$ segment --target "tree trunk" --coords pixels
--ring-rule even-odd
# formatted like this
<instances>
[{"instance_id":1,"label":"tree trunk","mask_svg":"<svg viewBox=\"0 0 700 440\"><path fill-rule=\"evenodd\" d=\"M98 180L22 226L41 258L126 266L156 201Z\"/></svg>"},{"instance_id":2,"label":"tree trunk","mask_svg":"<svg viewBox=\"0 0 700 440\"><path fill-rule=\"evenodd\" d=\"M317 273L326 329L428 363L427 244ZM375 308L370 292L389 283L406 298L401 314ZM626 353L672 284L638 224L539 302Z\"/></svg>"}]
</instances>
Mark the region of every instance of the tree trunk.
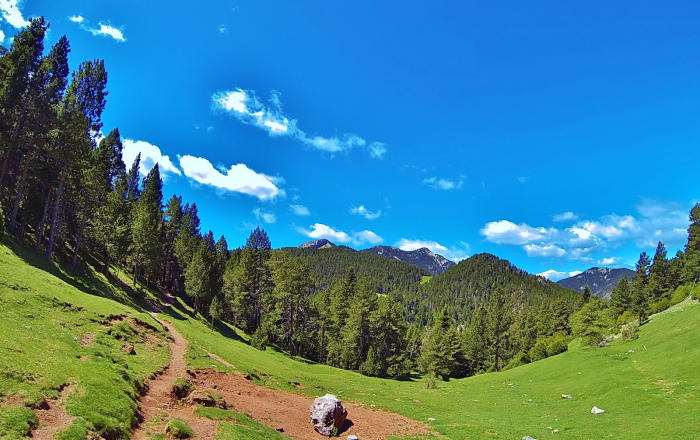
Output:
<instances>
[{"instance_id":1,"label":"tree trunk","mask_svg":"<svg viewBox=\"0 0 700 440\"><path fill-rule=\"evenodd\" d=\"M36 251L40 250L43 239L44 229L46 221L46 217L49 209L51 198L52 193L52 189L48 188L48 192L44 206L42 217L40 223L36 229Z\"/></svg>"},{"instance_id":2,"label":"tree trunk","mask_svg":"<svg viewBox=\"0 0 700 440\"><path fill-rule=\"evenodd\" d=\"M67 162L64 162L61 172L55 201L51 219L49 238L47 245L45 257L50 263L53 251L58 218L60 210L60 201L67 172Z\"/></svg>"},{"instance_id":3,"label":"tree trunk","mask_svg":"<svg viewBox=\"0 0 700 440\"><path fill-rule=\"evenodd\" d=\"M71 266L75 268L77 265L78 256L80 251L80 247L83 239L85 226L85 221L83 220L79 228L74 251L71 261Z\"/></svg>"},{"instance_id":4,"label":"tree trunk","mask_svg":"<svg viewBox=\"0 0 700 440\"><path fill-rule=\"evenodd\" d=\"M134 289L135 293L137 289L137 267L139 267L135 264L134 263L133 280Z\"/></svg>"},{"instance_id":5,"label":"tree trunk","mask_svg":"<svg viewBox=\"0 0 700 440\"><path fill-rule=\"evenodd\" d=\"M27 173L33 156L32 154L27 156L25 162L21 172L19 184L17 193L11 213L10 217L10 221L8 227L8 231L12 234L14 234L14 230L16 225L16 221L19 209L20 203L24 193Z\"/></svg>"}]
</instances>

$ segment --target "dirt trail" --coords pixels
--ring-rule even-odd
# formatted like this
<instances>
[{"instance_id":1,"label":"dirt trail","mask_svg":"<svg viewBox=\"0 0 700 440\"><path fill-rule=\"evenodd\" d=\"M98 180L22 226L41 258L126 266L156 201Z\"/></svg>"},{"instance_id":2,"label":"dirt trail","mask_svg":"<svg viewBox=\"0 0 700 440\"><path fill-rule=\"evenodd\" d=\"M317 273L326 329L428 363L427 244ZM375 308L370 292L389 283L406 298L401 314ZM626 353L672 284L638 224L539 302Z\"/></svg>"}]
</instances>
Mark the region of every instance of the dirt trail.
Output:
<instances>
[{"instance_id":1,"label":"dirt trail","mask_svg":"<svg viewBox=\"0 0 700 440\"><path fill-rule=\"evenodd\" d=\"M299 440L319 440L323 438L312 429L309 410L314 399L298 394L265 388L247 380L239 374L229 374L213 370L199 370L193 378L187 374L184 358L188 343L176 330L172 324L159 321L168 329L173 337L170 363L165 373L149 382L147 394L141 398L140 413L142 422L133 434L133 440L149 440L148 430L153 434L163 432L165 423L154 419L181 418L194 430L196 439L213 439L217 432L219 422L197 417L194 413L196 406L179 405L170 394L172 384L179 377L189 377L198 390L211 392L222 395L235 411L249 414L254 420L276 429L282 427L284 435ZM342 438L353 434L364 440L384 440L389 436L403 436L429 434L427 425L393 413L368 409L356 404L346 404L350 423L346 423L346 430L341 433ZM232 366L215 355L210 354L211 357Z\"/></svg>"},{"instance_id":2,"label":"dirt trail","mask_svg":"<svg viewBox=\"0 0 700 440\"><path fill-rule=\"evenodd\" d=\"M298 440L317 439L325 438L315 432L310 421L310 409L313 399L299 394L265 388L247 380L239 374L232 375L213 370L198 371L193 381L198 388L220 394L233 406L235 411L247 413L255 420L273 428L282 428L285 435ZM383 440L390 436L403 436L428 434L429 430L426 425L400 415L384 411L368 409L353 403L344 403L348 411L348 419L352 422L351 426L341 433L340 439L353 434L364 440Z\"/></svg>"},{"instance_id":3,"label":"dirt trail","mask_svg":"<svg viewBox=\"0 0 700 440\"><path fill-rule=\"evenodd\" d=\"M66 398L71 394L76 385L72 384L65 387L61 392L59 399L55 401L47 401L48 409L41 409L35 411L39 421L38 428L32 432L32 438L38 440L49 440L54 439L56 433L69 427L75 418L67 414L65 408Z\"/></svg>"},{"instance_id":4,"label":"dirt trail","mask_svg":"<svg viewBox=\"0 0 700 440\"><path fill-rule=\"evenodd\" d=\"M139 411L142 422L133 433L133 440L146 440L150 439L147 432L149 428L163 429L165 423L156 423L151 426L147 423L157 417L170 418L179 418L185 421L195 432L195 438L202 439L213 439L217 433L218 422L194 416L194 407L178 405L171 395L171 388L176 379L180 377L186 377L186 366L184 358L188 343L175 329L173 325L165 321L159 321L169 330L173 338L170 344L170 362L165 372L148 383L148 392L141 398ZM156 320L156 311L151 314Z\"/></svg>"}]
</instances>

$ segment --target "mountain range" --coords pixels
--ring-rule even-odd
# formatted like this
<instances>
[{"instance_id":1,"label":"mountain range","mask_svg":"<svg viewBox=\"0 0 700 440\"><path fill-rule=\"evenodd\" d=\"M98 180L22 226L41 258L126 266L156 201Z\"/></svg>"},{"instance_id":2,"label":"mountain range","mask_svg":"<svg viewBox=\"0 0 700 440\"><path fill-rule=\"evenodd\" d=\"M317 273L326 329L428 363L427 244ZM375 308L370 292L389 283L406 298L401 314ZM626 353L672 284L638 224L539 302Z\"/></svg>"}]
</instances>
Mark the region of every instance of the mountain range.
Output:
<instances>
[{"instance_id":1,"label":"mountain range","mask_svg":"<svg viewBox=\"0 0 700 440\"><path fill-rule=\"evenodd\" d=\"M432 275L438 274L455 265L455 263L441 255L437 254L426 248L420 248L415 250L409 251L402 250L398 248L389 246L375 246L371 248L361 250L360 252L366 252L400 261L405 262L426 270ZM325 249L339 247L327 239L320 239L318 240L306 242L299 246L300 249Z\"/></svg>"},{"instance_id":2,"label":"mountain range","mask_svg":"<svg viewBox=\"0 0 700 440\"><path fill-rule=\"evenodd\" d=\"M633 270L623 268L613 269L601 267L594 267L574 276L556 282L565 287L582 292L587 284L592 294L604 299L610 299L611 294L614 289L622 278L626 275L630 281L635 273Z\"/></svg>"}]
</instances>

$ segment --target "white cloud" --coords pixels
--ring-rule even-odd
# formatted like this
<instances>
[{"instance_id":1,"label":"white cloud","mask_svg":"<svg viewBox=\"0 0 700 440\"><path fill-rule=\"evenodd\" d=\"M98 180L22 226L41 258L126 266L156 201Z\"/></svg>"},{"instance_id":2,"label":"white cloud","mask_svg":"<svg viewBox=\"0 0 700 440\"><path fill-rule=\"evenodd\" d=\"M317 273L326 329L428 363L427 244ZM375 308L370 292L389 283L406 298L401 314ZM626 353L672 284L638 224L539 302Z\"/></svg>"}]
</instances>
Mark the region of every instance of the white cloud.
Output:
<instances>
[{"instance_id":1,"label":"white cloud","mask_svg":"<svg viewBox=\"0 0 700 440\"><path fill-rule=\"evenodd\" d=\"M611 214L605 215L596 220L581 220L571 227L563 229L539 227L533 227L524 223L520 225L504 220L487 223L480 232L492 243L522 246L529 256L541 258L565 258L603 265L620 264L621 258L602 256L596 259L594 254L612 248L616 248L631 243L640 249L654 248L659 240L670 246L677 246L683 244L687 238L688 213L693 203L666 202L643 199L635 208L637 215L623 215ZM560 215L572 219L572 213L565 213ZM558 220L556 215L553 220Z\"/></svg>"},{"instance_id":2,"label":"white cloud","mask_svg":"<svg viewBox=\"0 0 700 440\"><path fill-rule=\"evenodd\" d=\"M374 158L382 159L387 150L384 143L379 142L375 142L370 145L369 150L370 148L370 156Z\"/></svg>"},{"instance_id":3,"label":"white cloud","mask_svg":"<svg viewBox=\"0 0 700 440\"><path fill-rule=\"evenodd\" d=\"M551 281L557 281L567 277L567 273L565 272L560 272L553 269L550 269L543 272L537 274L535 275L541 276Z\"/></svg>"},{"instance_id":4,"label":"white cloud","mask_svg":"<svg viewBox=\"0 0 700 440\"><path fill-rule=\"evenodd\" d=\"M367 210L363 205L359 207L353 207L350 211L351 215L352 214L360 215L367 219L372 220L377 218L381 216L381 210L374 212Z\"/></svg>"},{"instance_id":5,"label":"white cloud","mask_svg":"<svg viewBox=\"0 0 700 440\"><path fill-rule=\"evenodd\" d=\"M519 183L524 184L530 179L527 177L519 177L518 179Z\"/></svg>"},{"instance_id":6,"label":"white cloud","mask_svg":"<svg viewBox=\"0 0 700 440\"><path fill-rule=\"evenodd\" d=\"M316 239L324 238L336 243L351 244L358 246L368 243L374 245L383 242L383 238L371 231L367 230L357 232L353 232L349 234L343 231L337 230L332 227L320 223L316 223L308 230L301 227L296 227L297 231L311 238Z\"/></svg>"},{"instance_id":7,"label":"white cloud","mask_svg":"<svg viewBox=\"0 0 700 440\"><path fill-rule=\"evenodd\" d=\"M582 273L581 271L574 271L568 272L557 271L553 269L549 269L549 270L536 274L545 278L551 281L555 282L565 278L573 277Z\"/></svg>"},{"instance_id":8,"label":"white cloud","mask_svg":"<svg viewBox=\"0 0 700 440\"><path fill-rule=\"evenodd\" d=\"M29 21L24 19L21 12L18 7L18 0L0 0L0 13L2 16L9 24L18 29L29 25Z\"/></svg>"},{"instance_id":9,"label":"white cloud","mask_svg":"<svg viewBox=\"0 0 700 440\"><path fill-rule=\"evenodd\" d=\"M217 31L218 29L219 33L225 34L228 34L229 31L227 26L224 24L217 26Z\"/></svg>"},{"instance_id":10,"label":"white cloud","mask_svg":"<svg viewBox=\"0 0 700 440\"><path fill-rule=\"evenodd\" d=\"M5 37L4 32L0 30L0 43L2 43L4 41Z\"/></svg>"},{"instance_id":11,"label":"white cloud","mask_svg":"<svg viewBox=\"0 0 700 440\"><path fill-rule=\"evenodd\" d=\"M487 223L484 228L479 232L484 235L488 241L499 244L522 245L543 239L547 231L545 228L534 228L526 224L517 225L507 220L498 221Z\"/></svg>"},{"instance_id":12,"label":"white cloud","mask_svg":"<svg viewBox=\"0 0 700 440\"><path fill-rule=\"evenodd\" d=\"M533 244L529 244L524 246L528 256L531 257L542 258L557 257L561 257L566 254L566 250L553 245L548 245L542 246Z\"/></svg>"},{"instance_id":13,"label":"white cloud","mask_svg":"<svg viewBox=\"0 0 700 440\"><path fill-rule=\"evenodd\" d=\"M458 262L469 257L468 253L470 249L469 245L463 241L458 244L461 246L455 246L451 248L448 248L434 241L427 240L407 239L403 238L395 244L395 247L405 251L410 251L422 248L427 248L434 253L441 255L450 260Z\"/></svg>"},{"instance_id":14,"label":"white cloud","mask_svg":"<svg viewBox=\"0 0 700 440\"><path fill-rule=\"evenodd\" d=\"M225 174L214 167L207 159L188 155L179 158L181 167L185 175L199 183L212 186L223 190L247 194L254 196L261 200L267 200L285 194L275 183L281 180L254 171L243 164L232 165L229 169L224 169Z\"/></svg>"},{"instance_id":15,"label":"white cloud","mask_svg":"<svg viewBox=\"0 0 700 440\"><path fill-rule=\"evenodd\" d=\"M262 219L265 223L271 224L276 222L276 216L272 213L264 211L259 208L255 208L253 212L258 220Z\"/></svg>"},{"instance_id":16,"label":"white cloud","mask_svg":"<svg viewBox=\"0 0 700 440\"><path fill-rule=\"evenodd\" d=\"M423 184L426 184L435 189L448 190L457 189L461 188L465 177L461 176L458 182L451 179L447 179L434 177L427 178L423 180Z\"/></svg>"},{"instance_id":17,"label":"white cloud","mask_svg":"<svg viewBox=\"0 0 700 440\"><path fill-rule=\"evenodd\" d=\"M173 164L168 155L163 155L159 147L144 141L135 140L123 138L123 160L127 168L131 166L139 153L141 153L141 159L139 169L141 174L146 175L153 167L157 162L159 165L159 169L164 178L167 173L182 175L181 171Z\"/></svg>"},{"instance_id":18,"label":"white cloud","mask_svg":"<svg viewBox=\"0 0 700 440\"><path fill-rule=\"evenodd\" d=\"M212 108L216 111L223 111L235 117L243 123L257 127L267 132L271 136L289 136L309 147L328 152L332 154L346 152L354 148L367 148L371 157L382 159L387 150L385 144L379 142L375 142L367 146L367 142L359 136L352 134L347 134L340 136L327 137L319 136L310 136L297 127L297 121L285 115L283 111L279 93L272 91L269 104L265 104L260 101L254 92L240 89L216 93L212 97Z\"/></svg>"},{"instance_id":19,"label":"white cloud","mask_svg":"<svg viewBox=\"0 0 700 440\"><path fill-rule=\"evenodd\" d=\"M290 207L295 215L302 216L306 216L310 215L310 211L309 210L306 206L302 205L290 205Z\"/></svg>"},{"instance_id":20,"label":"white cloud","mask_svg":"<svg viewBox=\"0 0 700 440\"><path fill-rule=\"evenodd\" d=\"M88 20L81 15L69 17L69 20L73 22L78 24L81 28L95 35L99 35L108 36L120 42L126 42L126 38L124 37L123 32L119 29L113 26L108 22L98 22L99 27L95 28L88 25Z\"/></svg>"},{"instance_id":21,"label":"white cloud","mask_svg":"<svg viewBox=\"0 0 700 440\"><path fill-rule=\"evenodd\" d=\"M573 221L578 220L579 216L575 214L572 212L565 212L563 213L554 215L552 219L553 221L558 222L569 221Z\"/></svg>"},{"instance_id":22,"label":"white cloud","mask_svg":"<svg viewBox=\"0 0 700 440\"><path fill-rule=\"evenodd\" d=\"M112 37L112 38L121 42L127 42L123 35L122 31L108 24L100 23L98 24L100 25L99 29L90 29L90 32L94 35L103 35Z\"/></svg>"},{"instance_id":23,"label":"white cloud","mask_svg":"<svg viewBox=\"0 0 700 440\"><path fill-rule=\"evenodd\" d=\"M208 133L212 133L214 131L214 127L213 126L209 126L209 128L208 126L206 130L207 132Z\"/></svg>"}]
</instances>

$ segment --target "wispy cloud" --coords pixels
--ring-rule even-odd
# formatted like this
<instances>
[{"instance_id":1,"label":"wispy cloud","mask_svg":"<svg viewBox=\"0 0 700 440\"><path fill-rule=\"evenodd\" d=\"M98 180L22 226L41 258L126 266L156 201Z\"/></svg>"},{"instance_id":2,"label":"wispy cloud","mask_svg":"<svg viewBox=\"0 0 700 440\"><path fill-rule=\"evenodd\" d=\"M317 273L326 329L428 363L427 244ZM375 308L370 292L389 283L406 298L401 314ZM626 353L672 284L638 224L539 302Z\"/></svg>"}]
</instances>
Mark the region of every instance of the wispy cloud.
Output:
<instances>
[{"instance_id":1,"label":"wispy cloud","mask_svg":"<svg viewBox=\"0 0 700 440\"><path fill-rule=\"evenodd\" d=\"M108 22L98 22L99 27L96 28L88 25L88 20L81 15L77 15L75 16L70 16L69 20L79 25L83 29L95 35L108 36L120 42L127 42L121 29L119 29L113 26Z\"/></svg>"},{"instance_id":2,"label":"wispy cloud","mask_svg":"<svg viewBox=\"0 0 700 440\"><path fill-rule=\"evenodd\" d=\"M253 91L237 89L230 91L220 92L212 95L212 106L214 110L227 113L233 116L243 123L254 126L265 131L271 136L290 136L306 146L333 154L347 152L355 148L367 148L371 157L381 159L387 151L385 144L378 142L368 144L366 140L356 134L345 134L341 136L326 137L309 134L297 127L297 120L290 118L283 112L279 93L272 90L268 105L261 102Z\"/></svg>"},{"instance_id":3,"label":"wispy cloud","mask_svg":"<svg viewBox=\"0 0 700 440\"><path fill-rule=\"evenodd\" d=\"M141 154L139 170L142 175L147 175L156 163L159 164L159 170L164 176L170 173L178 175L182 174L180 170L172 162L169 156L162 153L159 147L150 143L145 141L135 140L123 138L123 160L127 168L131 166L139 153Z\"/></svg>"},{"instance_id":4,"label":"wispy cloud","mask_svg":"<svg viewBox=\"0 0 700 440\"><path fill-rule=\"evenodd\" d=\"M316 239L324 238L336 243L351 244L358 246L363 245L368 243L374 245L383 242L383 238L372 231L367 230L348 233L320 223L316 223L308 229L300 227L295 228L297 231L311 238Z\"/></svg>"},{"instance_id":5,"label":"wispy cloud","mask_svg":"<svg viewBox=\"0 0 700 440\"><path fill-rule=\"evenodd\" d=\"M4 41L5 37L4 32L0 30L0 43Z\"/></svg>"},{"instance_id":6,"label":"wispy cloud","mask_svg":"<svg viewBox=\"0 0 700 440\"><path fill-rule=\"evenodd\" d=\"M622 215L613 214L605 215L596 220L580 220L571 227L563 229L552 227L534 227L524 223L519 224L506 220L489 222L480 231L487 241L504 245L522 246L529 256L539 258L564 258L583 261L600 265L612 265L620 263L620 258L601 255L595 258L594 254L631 243L640 249L654 248L659 240L670 246L680 245L687 239L688 213L693 204L645 199L635 206L636 215ZM565 213L558 215L573 220L573 214Z\"/></svg>"},{"instance_id":7,"label":"wispy cloud","mask_svg":"<svg viewBox=\"0 0 700 440\"><path fill-rule=\"evenodd\" d=\"M218 32L222 34L228 34L229 32L227 25L223 24L222 24L217 27Z\"/></svg>"},{"instance_id":8,"label":"wispy cloud","mask_svg":"<svg viewBox=\"0 0 700 440\"><path fill-rule=\"evenodd\" d=\"M244 164L233 165L227 169L223 168L219 170L212 165L210 161L204 158L187 155L179 157L180 165L186 176L201 184L209 185L222 190L246 194L256 197L261 200L268 200L284 195L284 191L278 187L279 179L254 171Z\"/></svg>"},{"instance_id":9,"label":"wispy cloud","mask_svg":"<svg viewBox=\"0 0 700 440\"><path fill-rule=\"evenodd\" d=\"M451 179L439 178L432 176L434 177L427 178L423 180L423 184L425 184L435 189L443 190L447 190L460 189L463 185L464 181L464 177L461 175L458 181Z\"/></svg>"},{"instance_id":10,"label":"wispy cloud","mask_svg":"<svg viewBox=\"0 0 700 440\"><path fill-rule=\"evenodd\" d=\"M441 255L450 260L457 262L469 258L470 247L468 243L460 241L459 246L454 246L449 248L434 241L429 240L407 239L403 238L394 245L403 251L410 251L422 248L427 248L437 254Z\"/></svg>"},{"instance_id":11,"label":"wispy cloud","mask_svg":"<svg viewBox=\"0 0 700 440\"><path fill-rule=\"evenodd\" d=\"M18 6L18 0L0 0L0 15L12 26L18 29L29 25L29 21L24 19L20 10Z\"/></svg>"},{"instance_id":12,"label":"wispy cloud","mask_svg":"<svg viewBox=\"0 0 700 440\"><path fill-rule=\"evenodd\" d=\"M255 208L253 212L258 220L262 219L265 223L271 224L276 222L277 218L276 217L273 213L264 211L260 208Z\"/></svg>"},{"instance_id":13,"label":"wispy cloud","mask_svg":"<svg viewBox=\"0 0 700 440\"><path fill-rule=\"evenodd\" d=\"M563 213L557 214L552 217L553 222L574 221L579 220L579 216L575 214L572 212L565 212Z\"/></svg>"},{"instance_id":14,"label":"wispy cloud","mask_svg":"<svg viewBox=\"0 0 700 440\"><path fill-rule=\"evenodd\" d=\"M549 269L549 270L536 274L545 278L551 281L558 281L562 279L575 276L583 272L580 271L573 271L569 272L561 271L557 271L553 269Z\"/></svg>"},{"instance_id":15,"label":"wispy cloud","mask_svg":"<svg viewBox=\"0 0 700 440\"><path fill-rule=\"evenodd\" d=\"M361 207L353 207L350 211L351 214L359 215L362 216L367 219L372 220L377 218L381 216L381 210L374 212L368 210L363 206L359 206Z\"/></svg>"},{"instance_id":16,"label":"wispy cloud","mask_svg":"<svg viewBox=\"0 0 700 440\"><path fill-rule=\"evenodd\" d=\"M306 206L296 204L298 205L290 205L290 207L292 211L295 215L302 216L306 216L310 215L310 211Z\"/></svg>"}]
</instances>

